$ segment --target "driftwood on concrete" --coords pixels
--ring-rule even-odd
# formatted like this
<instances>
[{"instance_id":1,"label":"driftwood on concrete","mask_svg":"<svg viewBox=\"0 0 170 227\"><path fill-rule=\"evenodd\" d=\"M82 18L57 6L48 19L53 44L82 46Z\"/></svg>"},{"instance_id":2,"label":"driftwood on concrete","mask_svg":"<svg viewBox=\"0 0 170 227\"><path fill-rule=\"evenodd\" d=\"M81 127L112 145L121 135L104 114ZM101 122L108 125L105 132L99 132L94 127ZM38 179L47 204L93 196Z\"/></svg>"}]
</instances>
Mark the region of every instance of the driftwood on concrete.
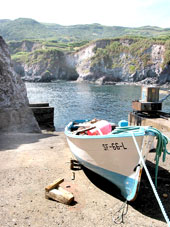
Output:
<instances>
[{"instance_id":1,"label":"driftwood on concrete","mask_svg":"<svg viewBox=\"0 0 170 227\"><path fill-rule=\"evenodd\" d=\"M51 190L58 187L60 183L61 184L64 180L64 178L60 178L58 179L49 185L45 187L45 191L49 192Z\"/></svg>"},{"instance_id":2,"label":"driftwood on concrete","mask_svg":"<svg viewBox=\"0 0 170 227\"><path fill-rule=\"evenodd\" d=\"M64 180L63 178L60 178L58 179L49 185L45 187L45 198L48 199L52 199L57 201L61 203L69 205L74 199L74 197L72 193L71 193L59 186Z\"/></svg>"},{"instance_id":3,"label":"driftwood on concrete","mask_svg":"<svg viewBox=\"0 0 170 227\"><path fill-rule=\"evenodd\" d=\"M45 198L48 199L49 199L49 198L57 201L61 203L69 205L74 199L74 198L73 194L67 191L61 187L56 188L58 189L53 189L49 191L46 191L45 194Z\"/></svg>"}]
</instances>

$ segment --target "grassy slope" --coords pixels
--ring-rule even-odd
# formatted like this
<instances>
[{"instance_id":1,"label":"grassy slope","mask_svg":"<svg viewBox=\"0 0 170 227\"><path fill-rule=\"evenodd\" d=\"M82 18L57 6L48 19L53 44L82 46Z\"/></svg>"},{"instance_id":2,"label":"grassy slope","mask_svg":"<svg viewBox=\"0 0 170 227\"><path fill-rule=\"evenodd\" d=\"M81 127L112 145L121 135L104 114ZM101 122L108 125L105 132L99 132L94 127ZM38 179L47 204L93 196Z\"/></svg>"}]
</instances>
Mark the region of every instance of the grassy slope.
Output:
<instances>
[{"instance_id":1,"label":"grassy slope","mask_svg":"<svg viewBox=\"0 0 170 227\"><path fill-rule=\"evenodd\" d=\"M103 26L99 24L73 25L75 26L63 26L56 24L50 24L40 23L34 20L25 18L21 18L13 21L9 20L0 20L0 35L2 35L6 41L15 41L9 43L10 49L11 47L12 58L18 61L29 61L29 56L34 53L28 53L20 49L20 45L24 39L29 39L29 42L40 42L39 51L37 48L35 51L36 56L38 53L45 54L49 51L60 51L73 52L81 47L86 44L91 40L110 38L113 40L111 45L106 47L105 49L98 49L95 56L93 60L93 64L98 63L102 57L108 64L111 64L107 67L115 67L115 65L111 65L112 61L110 61L113 55L119 54L119 52L123 51L127 51L131 54L135 53L137 55L142 57L146 65L149 61L148 56L141 53L146 49L153 43L160 43L165 44L166 50L165 56L165 60L164 65L170 61L170 29L165 29L157 27L146 26L137 28L133 28L114 26ZM123 47L112 38L117 37L121 37L125 36L133 40L133 44L129 48ZM132 64L131 71L135 71L138 66L138 62Z\"/></svg>"},{"instance_id":2,"label":"grassy slope","mask_svg":"<svg viewBox=\"0 0 170 227\"><path fill-rule=\"evenodd\" d=\"M162 66L164 67L166 64L170 62L170 40L166 40L149 38L130 38L124 37L120 38L110 39L110 43L104 48L95 48L95 54L92 60L92 66L98 65L102 61L104 61L106 67L109 68L121 67L125 62L121 62L119 57L122 52L126 54L127 62L129 62L129 72L132 73L139 69L142 61L143 66L145 67L152 64L150 55L147 50L149 50L153 44L160 44L164 45L166 50L165 55L164 61ZM41 40L37 41L27 41L25 42L37 43L39 44L38 48L33 50L32 52L29 52L22 50L22 46L23 42L9 42L10 50L12 54L12 59L18 62L23 62L31 64L37 62L41 59L46 61L47 57L56 56L60 53L67 52L74 52L83 47L84 46L89 44L89 42L65 43ZM129 45L121 44L127 41L128 39Z\"/></svg>"},{"instance_id":3,"label":"grassy slope","mask_svg":"<svg viewBox=\"0 0 170 227\"><path fill-rule=\"evenodd\" d=\"M71 42L79 40L92 40L104 38L109 38L118 37L126 35L138 36L151 37L156 37L160 36L165 37L170 37L170 29L165 29L157 27L146 26L137 28L132 28L116 26L105 26L98 24L72 25L74 26L64 26L56 24L50 24L40 23L32 19L24 18L20 18L15 20L0 20L0 35L2 35L6 41L14 40L33 39L51 39L60 41L65 42Z\"/></svg>"}]
</instances>

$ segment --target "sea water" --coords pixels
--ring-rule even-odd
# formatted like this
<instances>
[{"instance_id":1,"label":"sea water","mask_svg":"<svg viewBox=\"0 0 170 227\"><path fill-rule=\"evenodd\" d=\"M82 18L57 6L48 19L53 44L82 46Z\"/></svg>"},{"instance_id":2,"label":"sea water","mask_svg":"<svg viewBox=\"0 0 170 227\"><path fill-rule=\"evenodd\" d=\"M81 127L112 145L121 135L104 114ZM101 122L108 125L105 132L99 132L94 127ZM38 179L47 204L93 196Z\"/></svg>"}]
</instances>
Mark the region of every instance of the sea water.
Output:
<instances>
[{"instance_id":1,"label":"sea water","mask_svg":"<svg viewBox=\"0 0 170 227\"><path fill-rule=\"evenodd\" d=\"M94 118L107 120L117 124L121 120L128 120L128 115L132 110L131 103L135 100L139 100L141 96L141 86L119 85L99 85L82 83L63 81L55 81L57 82L45 83L26 83L27 92L28 98L30 103L43 103L48 102L50 106L54 107L54 122L56 131L63 131L66 125L71 121L78 119L90 119ZM163 104L163 110L169 112L170 112L170 97L168 101L167 99Z\"/></svg>"}]
</instances>

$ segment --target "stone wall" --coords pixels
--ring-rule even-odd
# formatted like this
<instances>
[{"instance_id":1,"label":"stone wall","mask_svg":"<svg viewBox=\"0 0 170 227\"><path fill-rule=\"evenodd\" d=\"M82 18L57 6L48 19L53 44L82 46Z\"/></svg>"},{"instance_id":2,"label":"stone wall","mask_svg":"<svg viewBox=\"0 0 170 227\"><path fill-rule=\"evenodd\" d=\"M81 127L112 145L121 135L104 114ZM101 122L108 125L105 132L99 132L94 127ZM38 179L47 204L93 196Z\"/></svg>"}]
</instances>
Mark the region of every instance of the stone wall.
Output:
<instances>
[{"instance_id":1,"label":"stone wall","mask_svg":"<svg viewBox=\"0 0 170 227\"><path fill-rule=\"evenodd\" d=\"M40 132L38 124L34 117L32 112L28 106L28 100L25 86L21 79L14 71L11 64L11 61L8 47L2 37L0 37L0 132Z\"/></svg>"}]
</instances>

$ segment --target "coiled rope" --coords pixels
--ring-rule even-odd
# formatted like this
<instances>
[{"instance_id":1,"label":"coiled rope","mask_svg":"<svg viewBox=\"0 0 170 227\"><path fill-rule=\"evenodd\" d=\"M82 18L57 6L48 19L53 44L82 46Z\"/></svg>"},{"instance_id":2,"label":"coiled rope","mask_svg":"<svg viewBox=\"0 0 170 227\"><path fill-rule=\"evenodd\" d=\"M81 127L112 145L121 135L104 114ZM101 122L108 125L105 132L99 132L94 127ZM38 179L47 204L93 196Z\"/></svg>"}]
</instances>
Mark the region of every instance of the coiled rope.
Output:
<instances>
[{"instance_id":1,"label":"coiled rope","mask_svg":"<svg viewBox=\"0 0 170 227\"><path fill-rule=\"evenodd\" d=\"M154 128L150 127L145 131L148 133L153 133L156 137L157 141L156 150L155 159L156 163L155 172L155 185L157 188L157 177L158 175L159 161L162 154L162 161L165 162L166 156L166 154L170 154L167 150L166 146L168 143L169 138L167 137L158 130Z\"/></svg>"},{"instance_id":2,"label":"coiled rope","mask_svg":"<svg viewBox=\"0 0 170 227\"><path fill-rule=\"evenodd\" d=\"M125 132L123 133L130 131L132 131L140 129L140 126L127 126L123 127L116 127L112 132L112 134L117 134L122 133Z\"/></svg>"}]
</instances>

